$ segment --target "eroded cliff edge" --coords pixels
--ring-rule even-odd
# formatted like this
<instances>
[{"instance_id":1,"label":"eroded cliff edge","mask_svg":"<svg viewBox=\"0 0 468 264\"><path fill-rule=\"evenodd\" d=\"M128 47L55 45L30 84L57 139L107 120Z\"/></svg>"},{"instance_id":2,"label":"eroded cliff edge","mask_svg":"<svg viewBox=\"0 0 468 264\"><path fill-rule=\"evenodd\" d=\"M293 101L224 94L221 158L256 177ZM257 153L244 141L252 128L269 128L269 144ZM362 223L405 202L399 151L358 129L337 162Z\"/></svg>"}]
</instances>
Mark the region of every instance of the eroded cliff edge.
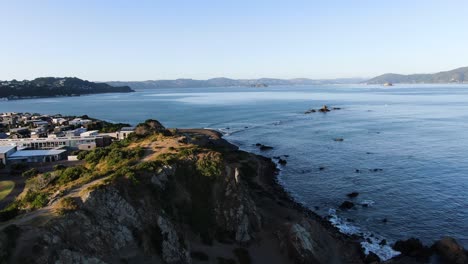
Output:
<instances>
[{"instance_id":1,"label":"eroded cliff edge","mask_svg":"<svg viewBox=\"0 0 468 264\"><path fill-rule=\"evenodd\" d=\"M1 224L0 243L0 257L3 263L362 263L367 261L360 248L360 239L346 236L339 233L326 221L311 213L294 202L276 182L274 164L269 159L239 150L234 146L223 140L217 132L206 130L167 130L154 120L150 120L138 127L133 138L114 144L110 147L82 154L83 164L72 168L58 168L54 171L35 175L28 180L27 188L11 207L17 216Z\"/></svg>"}]
</instances>

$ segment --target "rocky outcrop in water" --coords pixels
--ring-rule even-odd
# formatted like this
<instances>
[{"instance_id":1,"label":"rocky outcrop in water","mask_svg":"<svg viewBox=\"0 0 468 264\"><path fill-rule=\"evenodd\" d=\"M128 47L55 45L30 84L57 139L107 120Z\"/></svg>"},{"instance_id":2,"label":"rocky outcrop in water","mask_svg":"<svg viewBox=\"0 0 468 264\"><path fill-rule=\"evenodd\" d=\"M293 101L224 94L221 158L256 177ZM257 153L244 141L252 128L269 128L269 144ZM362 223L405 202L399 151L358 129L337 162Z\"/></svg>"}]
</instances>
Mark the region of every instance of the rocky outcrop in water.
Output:
<instances>
[{"instance_id":1,"label":"rocky outcrop in water","mask_svg":"<svg viewBox=\"0 0 468 264\"><path fill-rule=\"evenodd\" d=\"M341 108L337 107L333 107L331 108L326 105L323 105L322 108L316 109L310 109L304 112L304 114L317 113L315 112L325 113L335 110L341 110Z\"/></svg>"}]
</instances>

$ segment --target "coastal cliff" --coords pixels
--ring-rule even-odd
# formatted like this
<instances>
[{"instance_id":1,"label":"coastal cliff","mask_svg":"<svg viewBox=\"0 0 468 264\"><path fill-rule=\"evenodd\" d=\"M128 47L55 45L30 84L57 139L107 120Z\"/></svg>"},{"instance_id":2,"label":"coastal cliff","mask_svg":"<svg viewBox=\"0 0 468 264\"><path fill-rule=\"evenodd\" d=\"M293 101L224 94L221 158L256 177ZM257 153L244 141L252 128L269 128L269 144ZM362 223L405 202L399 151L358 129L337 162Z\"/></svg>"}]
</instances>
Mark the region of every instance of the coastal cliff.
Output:
<instances>
[{"instance_id":1,"label":"coastal cliff","mask_svg":"<svg viewBox=\"0 0 468 264\"><path fill-rule=\"evenodd\" d=\"M342 235L327 221L317 216L293 201L276 181L276 168L274 163L269 159L239 150L221 138L220 134L214 131L193 129L167 130L154 119L138 126L132 138L116 143L109 147L80 154L83 164L75 167L57 168L53 171L35 175L28 179L25 191L1 216L5 221L0 226L0 259L2 263L361 263L375 261L363 255L360 246L361 238ZM407 263L405 258L392 263Z\"/></svg>"}]
</instances>

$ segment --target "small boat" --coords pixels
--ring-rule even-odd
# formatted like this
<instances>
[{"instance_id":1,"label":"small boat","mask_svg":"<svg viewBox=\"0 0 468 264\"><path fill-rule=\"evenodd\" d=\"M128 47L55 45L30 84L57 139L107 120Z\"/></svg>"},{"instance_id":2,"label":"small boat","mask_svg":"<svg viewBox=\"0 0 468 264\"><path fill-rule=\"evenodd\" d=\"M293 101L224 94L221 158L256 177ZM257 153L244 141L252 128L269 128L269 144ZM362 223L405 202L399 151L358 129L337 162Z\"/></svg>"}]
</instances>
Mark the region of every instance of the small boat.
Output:
<instances>
[{"instance_id":1,"label":"small boat","mask_svg":"<svg viewBox=\"0 0 468 264\"><path fill-rule=\"evenodd\" d=\"M382 85L386 86L392 86L394 85L390 82L387 82Z\"/></svg>"}]
</instances>

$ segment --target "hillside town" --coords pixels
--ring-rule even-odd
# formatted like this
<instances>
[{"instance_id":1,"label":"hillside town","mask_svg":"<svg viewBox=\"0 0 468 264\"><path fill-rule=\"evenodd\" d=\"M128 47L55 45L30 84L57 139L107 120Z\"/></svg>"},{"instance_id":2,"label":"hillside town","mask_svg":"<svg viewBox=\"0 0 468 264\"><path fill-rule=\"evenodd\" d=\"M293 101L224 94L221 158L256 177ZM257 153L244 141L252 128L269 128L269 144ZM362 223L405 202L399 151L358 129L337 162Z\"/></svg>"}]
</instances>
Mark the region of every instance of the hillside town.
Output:
<instances>
[{"instance_id":1,"label":"hillside town","mask_svg":"<svg viewBox=\"0 0 468 264\"><path fill-rule=\"evenodd\" d=\"M71 155L79 151L85 151L110 145L112 141L125 139L129 134L133 133L134 128L126 124L115 124L90 118L86 116L77 117L75 116L47 115L26 113L2 113L0 116L0 165L4 165L25 162L51 162L70 159L74 159L77 155Z\"/></svg>"}]
</instances>

